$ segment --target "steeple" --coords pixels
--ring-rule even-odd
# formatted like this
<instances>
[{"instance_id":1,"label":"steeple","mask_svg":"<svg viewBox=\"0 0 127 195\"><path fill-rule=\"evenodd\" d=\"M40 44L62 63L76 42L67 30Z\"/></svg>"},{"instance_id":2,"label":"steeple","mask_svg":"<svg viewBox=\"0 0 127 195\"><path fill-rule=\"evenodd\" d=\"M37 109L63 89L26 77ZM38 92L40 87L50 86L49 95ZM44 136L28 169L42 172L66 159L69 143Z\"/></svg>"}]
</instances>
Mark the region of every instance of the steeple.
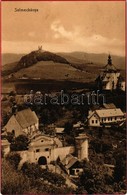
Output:
<instances>
[{"instance_id":1,"label":"steeple","mask_svg":"<svg viewBox=\"0 0 127 195\"><path fill-rule=\"evenodd\" d=\"M108 60L108 65L112 65L112 59L110 54L109 53Z\"/></svg>"}]
</instances>

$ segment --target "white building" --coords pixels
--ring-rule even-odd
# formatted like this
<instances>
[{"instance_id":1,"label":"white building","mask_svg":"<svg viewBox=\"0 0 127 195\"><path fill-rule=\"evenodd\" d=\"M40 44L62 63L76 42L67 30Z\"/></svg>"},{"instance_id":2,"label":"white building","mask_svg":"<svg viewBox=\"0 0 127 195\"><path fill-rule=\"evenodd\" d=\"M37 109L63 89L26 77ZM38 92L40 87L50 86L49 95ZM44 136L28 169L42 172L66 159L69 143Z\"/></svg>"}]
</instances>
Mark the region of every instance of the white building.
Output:
<instances>
[{"instance_id":1,"label":"white building","mask_svg":"<svg viewBox=\"0 0 127 195\"><path fill-rule=\"evenodd\" d=\"M8 122L7 123L4 127L4 130L7 132L14 133L14 134L16 137L22 134L30 136L35 132L38 131L39 125L39 120L35 112L28 108L29 109L27 109L20 111L19 111L12 115Z\"/></svg>"},{"instance_id":2,"label":"white building","mask_svg":"<svg viewBox=\"0 0 127 195\"><path fill-rule=\"evenodd\" d=\"M122 109L117 108L115 109L103 109L91 111L89 112L88 121L88 125L92 127L101 127L101 126L110 124L123 122L125 120L124 115L124 113L120 110Z\"/></svg>"},{"instance_id":3,"label":"white building","mask_svg":"<svg viewBox=\"0 0 127 195\"><path fill-rule=\"evenodd\" d=\"M74 146L63 146L62 142L56 137L53 137L45 135L39 134L41 135L34 136L36 137L32 139L30 145L29 143L29 147L28 151L26 151L20 152L22 159L23 162L27 161L37 163L41 165L45 165L49 164L54 161L56 161L59 157L61 161L68 155L71 154L75 154L79 161L86 159L88 160L88 138L87 136L83 134L77 137L76 138L76 145Z\"/></svg>"}]
</instances>

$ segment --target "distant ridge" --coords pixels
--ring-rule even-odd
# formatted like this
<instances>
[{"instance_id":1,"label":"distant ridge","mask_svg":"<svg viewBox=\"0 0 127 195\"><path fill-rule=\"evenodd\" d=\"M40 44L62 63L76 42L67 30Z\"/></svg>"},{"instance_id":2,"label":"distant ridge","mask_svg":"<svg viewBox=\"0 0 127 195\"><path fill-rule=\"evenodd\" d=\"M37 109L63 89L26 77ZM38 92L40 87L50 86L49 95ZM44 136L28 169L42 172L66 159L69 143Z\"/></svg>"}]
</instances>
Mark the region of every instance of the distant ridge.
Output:
<instances>
[{"instance_id":1,"label":"distant ridge","mask_svg":"<svg viewBox=\"0 0 127 195\"><path fill-rule=\"evenodd\" d=\"M104 53L97 54L95 53L90 53L82 52L74 51L76 52L68 53L57 53L60 55L65 58L70 62L82 63L86 64L87 63L91 64L95 64L103 66L106 65L107 61L108 54ZM125 65L126 63L125 58L124 56L120 56L114 55L111 54L113 62L114 65L119 69L125 69Z\"/></svg>"},{"instance_id":2,"label":"distant ridge","mask_svg":"<svg viewBox=\"0 0 127 195\"><path fill-rule=\"evenodd\" d=\"M26 54L21 54L9 53L5 53L3 54L2 55L2 65L5 65L9 63L13 63L18 61L22 58L21 57L25 55Z\"/></svg>"}]
</instances>

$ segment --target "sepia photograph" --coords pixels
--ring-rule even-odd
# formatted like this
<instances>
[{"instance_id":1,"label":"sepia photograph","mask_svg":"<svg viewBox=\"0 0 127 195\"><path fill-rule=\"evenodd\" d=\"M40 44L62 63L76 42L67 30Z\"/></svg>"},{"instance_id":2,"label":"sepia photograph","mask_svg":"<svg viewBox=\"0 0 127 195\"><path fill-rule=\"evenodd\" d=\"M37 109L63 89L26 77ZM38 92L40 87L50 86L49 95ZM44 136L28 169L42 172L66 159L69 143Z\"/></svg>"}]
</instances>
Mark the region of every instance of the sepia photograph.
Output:
<instances>
[{"instance_id":1,"label":"sepia photograph","mask_svg":"<svg viewBox=\"0 0 127 195\"><path fill-rule=\"evenodd\" d=\"M2 59L1 70L1 178L1 194L12 195L19 195L24 194L28 195L59 194L127 194L126 177L126 86L126 76L125 23L125 1L10 1L3 1L1 4L1 55Z\"/></svg>"}]
</instances>

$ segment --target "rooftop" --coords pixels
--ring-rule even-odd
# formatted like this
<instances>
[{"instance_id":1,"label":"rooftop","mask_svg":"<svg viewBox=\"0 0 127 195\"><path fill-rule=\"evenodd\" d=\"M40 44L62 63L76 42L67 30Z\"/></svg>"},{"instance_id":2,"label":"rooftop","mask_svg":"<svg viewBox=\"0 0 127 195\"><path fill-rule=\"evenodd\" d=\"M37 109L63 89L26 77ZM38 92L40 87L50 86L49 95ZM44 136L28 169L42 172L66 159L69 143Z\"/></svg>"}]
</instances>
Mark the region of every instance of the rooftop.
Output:
<instances>
[{"instance_id":1,"label":"rooftop","mask_svg":"<svg viewBox=\"0 0 127 195\"><path fill-rule=\"evenodd\" d=\"M15 114L14 115L17 121L20 125L22 128L26 128L37 123L38 121L38 119L36 114L33 110L32 112L31 109L27 108L29 109L27 109L20 111L19 111Z\"/></svg>"},{"instance_id":2,"label":"rooftop","mask_svg":"<svg viewBox=\"0 0 127 195\"><path fill-rule=\"evenodd\" d=\"M123 111L122 113L121 109L117 108L118 109L105 109L97 110L95 111L99 117L111 117L120 116L124 116Z\"/></svg>"},{"instance_id":3,"label":"rooftop","mask_svg":"<svg viewBox=\"0 0 127 195\"><path fill-rule=\"evenodd\" d=\"M62 163L67 169L71 168L78 160L78 159L70 154L69 154L63 159Z\"/></svg>"}]
</instances>

